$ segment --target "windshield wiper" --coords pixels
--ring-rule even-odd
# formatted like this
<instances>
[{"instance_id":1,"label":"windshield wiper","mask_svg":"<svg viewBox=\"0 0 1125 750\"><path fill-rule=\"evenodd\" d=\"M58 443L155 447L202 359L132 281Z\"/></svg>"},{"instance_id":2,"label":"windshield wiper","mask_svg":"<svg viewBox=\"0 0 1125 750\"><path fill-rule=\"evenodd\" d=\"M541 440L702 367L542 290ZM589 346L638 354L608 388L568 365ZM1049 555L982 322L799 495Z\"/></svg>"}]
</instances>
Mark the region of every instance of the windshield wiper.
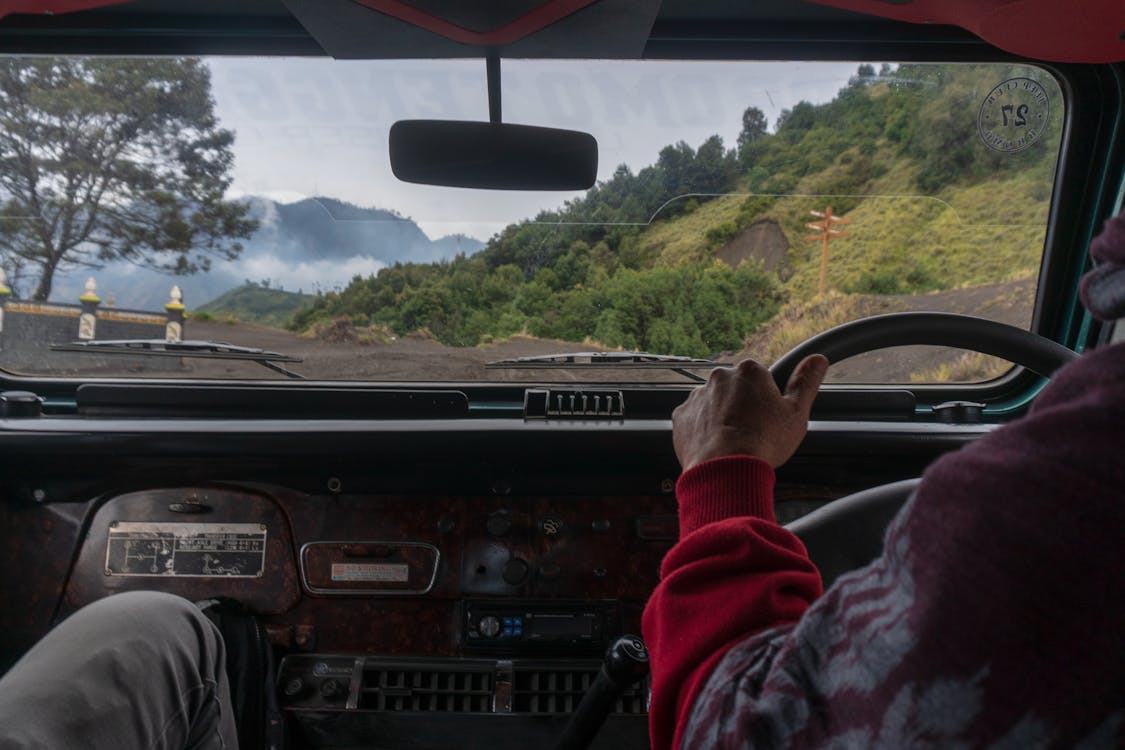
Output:
<instances>
[{"instance_id":1,"label":"windshield wiper","mask_svg":"<svg viewBox=\"0 0 1125 750\"><path fill-rule=\"evenodd\" d=\"M205 358L228 360L249 360L294 379L305 379L305 377L278 364L279 362L298 363L304 359L256 348L234 345L228 343L197 340L174 342L158 339L126 339L122 340L103 340L76 342L51 346L51 350L56 351L133 355Z\"/></svg>"},{"instance_id":2,"label":"windshield wiper","mask_svg":"<svg viewBox=\"0 0 1125 750\"><path fill-rule=\"evenodd\" d=\"M667 355L628 351L624 352L590 352L564 353L506 359L487 363L486 368L493 369L592 368L649 369L669 369L696 382L705 382L706 378L690 371L694 369L709 369L732 366L727 363L719 363L711 360L677 355Z\"/></svg>"}]
</instances>

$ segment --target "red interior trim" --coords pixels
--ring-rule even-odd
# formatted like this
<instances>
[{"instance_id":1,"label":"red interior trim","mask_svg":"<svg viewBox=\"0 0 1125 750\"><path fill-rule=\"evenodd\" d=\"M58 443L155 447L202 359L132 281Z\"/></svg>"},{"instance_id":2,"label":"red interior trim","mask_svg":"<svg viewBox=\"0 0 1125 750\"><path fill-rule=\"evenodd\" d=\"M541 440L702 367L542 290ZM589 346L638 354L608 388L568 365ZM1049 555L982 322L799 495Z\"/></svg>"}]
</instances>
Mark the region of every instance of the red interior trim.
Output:
<instances>
[{"instance_id":1,"label":"red interior trim","mask_svg":"<svg viewBox=\"0 0 1125 750\"><path fill-rule=\"evenodd\" d=\"M877 0L811 0L817 3L876 16L914 23L956 25L1011 53L1047 61L1089 63L1125 62L1125 0L916 0L903 4Z\"/></svg>"},{"instance_id":2,"label":"red interior trim","mask_svg":"<svg viewBox=\"0 0 1125 750\"><path fill-rule=\"evenodd\" d=\"M470 30L424 11L399 0L353 0L362 5L454 41L470 45L491 46L501 46L513 43L556 22L598 0L549 0L526 14L492 31L480 32Z\"/></svg>"},{"instance_id":3,"label":"red interior trim","mask_svg":"<svg viewBox=\"0 0 1125 750\"><path fill-rule=\"evenodd\" d=\"M13 14L26 14L49 15L69 13L110 5L123 4L131 0L0 0L0 18Z\"/></svg>"}]
</instances>

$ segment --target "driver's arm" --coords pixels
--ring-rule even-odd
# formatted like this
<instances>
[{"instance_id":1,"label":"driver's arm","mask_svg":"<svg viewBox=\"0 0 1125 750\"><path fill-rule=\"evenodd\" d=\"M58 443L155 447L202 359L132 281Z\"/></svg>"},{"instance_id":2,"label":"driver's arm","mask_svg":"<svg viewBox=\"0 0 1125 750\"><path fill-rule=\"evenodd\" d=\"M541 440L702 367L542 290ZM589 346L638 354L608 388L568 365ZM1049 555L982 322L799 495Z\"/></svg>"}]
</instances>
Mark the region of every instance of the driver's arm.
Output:
<instances>
[{"instance_id":1,"label":"driver's arm","mask_svg":"<svg viewBox=\"0 0 1125 750\"><path fill-rule=\"evenodd\" d=\"M643 626L653 664L652 739L655 748L926 747L1125 747L1125 654L1121 636L1125 615L1125 502L1121 502L1125 479L1125 342L1086 355L1060 371L1038 397L1031 413L936 461L886 532L883 554L867 567L842 577L819 598L820 582L799 541L773 522L769 504L772 470L797 447L821 363L808 363L783 398L756 365L744 364L735 373L717 374L675 415L676 450L686 469L679 483L681 539L664 561L661 582L646 609ZM774 440L755 444L769 424ZM720 457L734 444L736 457Z\"/></svg>"},{"instance_id":2,"label":"driver's arm","mask_svg":"<svg viewBox=\"0 0 1125 750\"><path fill-rule=\"evenodd\" d=\"M681 539L662 562L662 580L646 608L642 630L651 654L653 691L650 726L654 748L678 747L696 697L715 665L733 645L754 633L797 620L822 591L820 576L798 538L776 524L773 507L774 469L789 459L805 435L811 405L828 364L825 358L815 354L798 365L783 395L763 366L748 360L730 370L715 370L706 386L697 390L673 415L675 449L684 471L677 485Z\"/></svg>"}]
</instances>

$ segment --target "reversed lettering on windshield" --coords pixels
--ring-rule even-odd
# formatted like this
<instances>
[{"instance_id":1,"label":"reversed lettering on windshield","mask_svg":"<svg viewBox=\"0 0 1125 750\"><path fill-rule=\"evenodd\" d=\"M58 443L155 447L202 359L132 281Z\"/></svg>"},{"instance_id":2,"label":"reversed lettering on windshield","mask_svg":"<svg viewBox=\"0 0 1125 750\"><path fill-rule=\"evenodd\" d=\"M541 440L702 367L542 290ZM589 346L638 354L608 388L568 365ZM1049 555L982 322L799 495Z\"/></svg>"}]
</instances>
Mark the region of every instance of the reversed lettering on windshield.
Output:
<instances>
[{"instance_id":1,"label":"reversed lettering on windshield","mask_svg":"<svg viewBox=\"0 0 1125 750\"><path fill-rule=\"evenodd\" d=\"M983 143L992 150L1010 153L1019 152L1029 147L1041 138L1049 121L1050 100L1044 87L1031 78L1016 77L1004 81L993 87L983 101L978 114L978 132Z\"/></svg>"},{"instance_id":2,"label":"reversed lettering on windshield","mask_svg":"<svg viewBox=\"0 0 1125 750\"><path fill-rule=\"evenodd\" d=\"M109 576L245 577L261 577L264 570L267 530L262 524L163 523L115 522L110 526L107 544L105 574Z\"/></svg>"}]
</instances>

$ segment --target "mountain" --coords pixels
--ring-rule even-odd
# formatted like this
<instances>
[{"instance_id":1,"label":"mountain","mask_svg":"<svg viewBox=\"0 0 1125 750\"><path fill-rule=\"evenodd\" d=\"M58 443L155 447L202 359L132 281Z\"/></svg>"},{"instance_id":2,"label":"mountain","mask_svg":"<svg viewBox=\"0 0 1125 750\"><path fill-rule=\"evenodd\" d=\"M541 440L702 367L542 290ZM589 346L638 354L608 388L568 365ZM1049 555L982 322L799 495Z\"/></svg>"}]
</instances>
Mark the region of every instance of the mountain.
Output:
<instances>
[{"instance_id":1,"label":"mountain","mask_svg":"<svg viewBox=\"0 0 1125 750\"><path fill-rule=\"evenodd\" d=\"M310 303L314 296L270 288L253 283L240 286L226 292L193 311L193 317L201 313L213 315L231 315L239 320L253 322L275 327L285 327L298 309Z\"/></svg>"},{"instance_id":2,"label":"mountain","mask_svg":"<svg viewBox=\"0 0 1125 750\"><path fill-rule=\"evenodd\" d=\"M355 276L366 276L396 262L429 263L454 257L459 253L470 255L481 249L485 244L468 236L447 236L432 241L412 220L385 209L361 207L332 198L317 197L286 204L260 197L249 197L250 215L259 221L259 228L251 238L243 242L244 249L236 261L214 261L209 272L176 278L123 262L111 263L101 270L75 269L56 275L51 301L76 302L88 277L95 277L99 296L122 308L157 310L168 301L172 285L180 286L187 307L192 310L239 286L267 282L275 289L305 292L325 291L344 286Z\"/></svg>"}]
</instances>

